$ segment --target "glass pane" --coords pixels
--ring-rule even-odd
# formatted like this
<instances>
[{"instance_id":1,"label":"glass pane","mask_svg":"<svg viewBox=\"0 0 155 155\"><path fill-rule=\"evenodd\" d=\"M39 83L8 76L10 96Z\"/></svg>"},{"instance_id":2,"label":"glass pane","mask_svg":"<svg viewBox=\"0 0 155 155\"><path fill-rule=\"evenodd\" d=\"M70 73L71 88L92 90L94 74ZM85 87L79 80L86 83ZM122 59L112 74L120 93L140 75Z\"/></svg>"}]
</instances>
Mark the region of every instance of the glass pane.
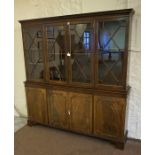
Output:
<instances>
[{"instance_id":1,"label":"glass pane","mask_svg":"<svg viewBox=\"0 0 155 155\"><path fill-rule=\"evenodd\" d=\"M104 51L108 51L106 52L110 51L111 52L124 51L125 45L125 36L126 24L126 20L121 20L119 21L111 21L103 22L99 22L98 37L98 44L99 50Z\"/></svg>"},{"instance_id":2,"label":"glass pane","mask_svg":"<svg viewBox=\"0 0 155 155\"><path fill-rule=\"evenodd\" d=\"M72 69L72 81L75 82L79 82L90 83L91 77L91 57L90 53L86 54L80 53L74 53L73 55L72 53L71 59L72 57L71 61Z\"/></svg>"},{"instance_id":3,"label":"glass pane","mask_svg":"<svg viewBox=\"0 0 155 155\"><path fill-rule=\"evenodd\" d=\"M122 76L123 66L122 66L124 50L125 48L125 38L126 24L126 20L121 20L119 21L113 21L99 22L98 35L98 79L99 81L98 82L102 84L117 85L121 85L122 81Z\"/></svg>"},{"instance_id":4,"label":"glass pane","mask_svg":"<svg viewBox=\"0 0 155 155\"><path fill-rule=\"evenodd\" d=\"M71 52L74 53L79 53L79 51L81 51L89 53L91 50L92 37L93 31L92 24L90 23L86 23L88 24L80 24L70 25L70 29L71 45Z\"/></svg>"},{"instance_id":5,"label":"glass pane","mask_svg":"<svg viewBox=\"0 0 155 155\"><path fill-rule=\"evenodd\" d=\"M70 29L71 45L71 62L72 76L72 80L73 82L77 82L90 83L91 79L91 62L92 38L93 31L92 24L88 23L84 24L80 24L70 25Z\"/></svg>"},{"instance_id":6,"label":"glass pane","mask_svg":"<svg viewBox=\"0 0 155 155\"><path fill-rule=\"evenodd\" d=\"M33 27L25 28L23 29L24 47L26 52L26 56L28 71L28 79L30 80L34 80L43 79L44 77L44 70L43 53L43 43L42 34L42 30L40 26L35 26L37 27Z\"/></svg>"},{"instance_id":7,"label":"glass pane","mask_svg":"<svg viewBox=\"0 0 155 155\"><path fill-rule=\"evenodd\" d=\"M63 81L67 80L66 79L65 72L65 50L64 52L65 46L65 31L63 26L50 26L48 27L47 28L47 37L48 53L49 71L50 80Z\"/></svg>"},{"instance_id":8,"label":"glass pane","mask_svg":"<svg viewBox=\"0 0 155 155\"><path fill-rule=\"evenodd\" d=\"M98 82L102 84L117 85L121 85L122 81L122 62L123 54L122 52L118 53L120 52L110 53L101 53L101 51L98 55L98 73L99 79L98 77L99 81Z\"/></svg>"}]
</instances>

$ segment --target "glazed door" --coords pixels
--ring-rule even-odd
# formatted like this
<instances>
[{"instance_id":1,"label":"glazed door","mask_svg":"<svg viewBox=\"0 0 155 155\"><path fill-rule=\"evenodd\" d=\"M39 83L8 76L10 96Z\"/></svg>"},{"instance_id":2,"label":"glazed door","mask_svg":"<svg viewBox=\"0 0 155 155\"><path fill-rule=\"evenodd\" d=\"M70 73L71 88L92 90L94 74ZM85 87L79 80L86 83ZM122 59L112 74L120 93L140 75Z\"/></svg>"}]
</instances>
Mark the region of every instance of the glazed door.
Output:
<instances>
[{"instance_id":1,"label":"glazed door","mask_svg":"<svg viewBox=\"0 0 155 155\"><path fill-rule=\"evenodd\" d=\"M68 96L67 92L63 91L49 90L48 93L49 99L48 103L49 115L49 124L52 126L60 128L68 128L68 115L67 111L68 107Z\"/></svg>"},{"instance_id":2,"label":"glazed door","mask_svg":"<svg viewBox=\"0 0 155 155\"><path fill-rule=\"evenodd\" d=\"M89 21L84 21L86 22L68 22L68 47L67 56L69 59L69 82L73 85L89 86L92 84L93 78L93 47L94 49L93 42L94 35L93 32L93 23Z\"/></svg>"},{"instance_id":3,"label":"glazed door","mask_svg":"<svg viewBox=\"0 0 155 155\"><path fill-rule=\"evenodd\" d=\"M46 42L47 60L47 74L48 72L47 79L52 83L57 83L62 84L67 82L68 73L67 72L66 47L66 25L65 25L61 23L59 24L54 24L46 26Z\"/></svg>"},{"instance_id":4,"label":"glazed door","mask_svg":"<svg viewBox=\"0 0 155 155\"><path fill-rule=\"evenodd\" d=\"M30 81L44 81L45 79L45 70L44 59L45 61L43 46L43 30L42 25L33 25L29 26L24 26L22 27L23 41L24 49L25 59L27 80Z\"/></svg>"},{"instance_id":5,"label":"glazed door","mask_svg":"<svg viewBox=\"0 0 155 155\"><path fill-rule=\"evenodd\" d=\"M97 47L96 53L97 51L96 60L96 70L95 68L96 74L96 82L97 86L114 86L118 87L123 85L123 80L125 79L127 58L126 60L127 54L128 53L126 43L127 45L127 37L128 23L126 18L120 18L122 19L108 20L101 20L97 22L97 38L96 49Z\"/></svg>"},{"instance_id":6,"label":"glazed door","mask_svg":"<svg viewBox=\"0 0 155 155\"><path fill-rule=\"evenodd\" d=\"M101 96L95 96L94 99L94 134L98 136L104 136L119 137L123 137L124 135L125 110L126 105L125 100L124 98L111 97Z\"/></svg>"},{"instance_id":7,"label":"glazed door","mask_svg":"<svg viewBox=\"0 0 155 155\"><path fill-rule=\"evenodd\" d=\"M30 121L32 121L43 124L47 124L48 123L47 114L47 110L46 95L46 91L45 89L37 88L26 88L27 103L28 107L28 116Z\"/></svg>"},{"instance_id":8,"label":"glazed door","mask_svg":"<svg viewBox=\"0 0 155 155\"><path fill-rule=\"evenodd\" d=\"M69 93L70 106L69 110L70 118L70 129L74 131L76 131L82 133L88 134L92 133L92 95L87 94L73 93Z\"/></svg>"}]
</instances>

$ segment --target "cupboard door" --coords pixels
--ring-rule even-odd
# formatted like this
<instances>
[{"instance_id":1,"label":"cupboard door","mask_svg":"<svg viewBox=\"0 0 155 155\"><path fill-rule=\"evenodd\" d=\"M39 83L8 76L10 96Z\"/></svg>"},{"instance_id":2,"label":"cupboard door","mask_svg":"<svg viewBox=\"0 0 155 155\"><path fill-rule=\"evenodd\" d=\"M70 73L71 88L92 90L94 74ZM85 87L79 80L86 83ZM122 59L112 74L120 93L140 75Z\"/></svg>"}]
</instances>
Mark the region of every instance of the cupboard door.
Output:
<instances>
[{"instance_id":1,"label":"cupboard door","mask_svg":"<svg viewBox=\"0 0 155 155\"><path fill-rule=\"evenodd\" d=\"M100 96L95 96L94 99L94 133L99 136L107 136L122 137L124 134L124 128L125 110L125 99L123 98L112 97Z\"/></svg>"},{"instance_id":2,"label":"cupboard door","mask_svg":"<svg viewBox=\"0 0 155 155\"><path fill-rule=\"evenodd\" d=\"M78 131L76 132L84 133L88 134L92 132L92 95L86 94L75 93L71 93L69 94L70 104L70 112L69 110L70 116L70 126L71 130Z\"/></svg>"},{"instance_id":3,"label":"cupboard door","mask_svg":"<svg viewBox=\"0 0 155 155\"><path fill-rule=\"evenodd\" d=\"M48 80L52 81L50 82L54 82L65 83L67 80L67 75L66 64L67 66L66 57L66 30L64 25L62 24L54 24L52 25L48 25L46 28L46 39L47 51L48 69Z\"/></svg>"},{"instance_id":4,"label":"cupboard door","mask_svg":"<svg viewBox=\"0 0 155 155\"><path fill-rule=\"evenodd\" d=\"M46 124L48 123L47 114L47 110L46 95L46 91L45 89L37 88L26 88L27 102L28 107L28 111L29 119L32 121L40 123Z\"/></svg>"},{"instance_id":5,"label":"cupboard door","mask_svg":"<svg viewBox=\"0 0 155 155\"><path fill-rule=\"evenodd\" d=\"M49 121L50 125L55 126L53 127L64 128L68 128L67 115L66 110L68 106L68 94L66 92L62 91L49 90Z\"/></svg>"},{"instance_id":6,"label":"cupboard door","mask_svg":"<svg viewBox=\"0 0 155 155\"><path fill-rule=\"evenodd\" d=\"M70 67L70 82L73 84L77 84L77 82L79 86L79 83L89 85L91 84L93 75L92 71L93 69L92 55L93 51L93 24L90 22L86 22L84 23L70 23L69 26L69 43L70 63L69 61Z\"/></svg>"},{"instance_id":7,"label":"cupboard door","mask_svg":"<svg viewBox=\"0 0 155 155\"><path fill-rule=\"evenodd\" d=\"M30 81L43 81L45 79L44 64L44 60L43 43L43 35L42 26L40 25L32 25L34 26L29 26L23 27L23 31L22 29L23 35L23 41L25 57L26 64L27 78Z\"/></svg>"}]
</instances>

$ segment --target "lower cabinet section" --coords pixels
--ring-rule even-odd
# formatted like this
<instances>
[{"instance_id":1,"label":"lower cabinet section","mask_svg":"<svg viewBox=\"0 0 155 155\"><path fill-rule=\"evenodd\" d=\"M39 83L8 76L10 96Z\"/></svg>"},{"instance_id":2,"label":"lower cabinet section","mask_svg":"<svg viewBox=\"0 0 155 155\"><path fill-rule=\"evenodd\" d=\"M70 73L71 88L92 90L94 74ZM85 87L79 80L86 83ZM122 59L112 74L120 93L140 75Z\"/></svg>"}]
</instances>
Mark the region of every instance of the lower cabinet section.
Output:
<instances>
[{"instance_id":1,"label":"lower cabinet section","mask_svg":"<svg viewBox=\"0 0 155 155\"><path fill-rule=\"evenodd\" d=\"M100 136L107 136L118 137L122 137L124 136L124 132L125 114L125 99L123 98L112 97L102 96L94 96L94 134Z\"/></svg>"},{"instance_id":2,"label":"lower cabinet section","mask_svg":"<svg viewBox=\"0 0 155 155\"><path fill-rule=\"evenodd\" d=\"M50 126L58 128L85 134L90 135L97 137L113 140L124 145L125 139L125 120L126 98L120 97L113 97L101 95L96 95L84 93L80 93L68 91L57 90L38 88L26 88L27 100L29 119L31 121L42 124L46 124Z\"/></svg>"},{"instance_id":3,"label":"lower cabinet section","mask_svg":"<svg viewBox=\"0 0 155 155\"><path fill-rule=\"evenodd\" d=\"M27 104L28 109L29 121L43 124L48 124L47 109L46 92L46 90L45 89L37 88L26 88Z\"/></svg>"}]
</instances>

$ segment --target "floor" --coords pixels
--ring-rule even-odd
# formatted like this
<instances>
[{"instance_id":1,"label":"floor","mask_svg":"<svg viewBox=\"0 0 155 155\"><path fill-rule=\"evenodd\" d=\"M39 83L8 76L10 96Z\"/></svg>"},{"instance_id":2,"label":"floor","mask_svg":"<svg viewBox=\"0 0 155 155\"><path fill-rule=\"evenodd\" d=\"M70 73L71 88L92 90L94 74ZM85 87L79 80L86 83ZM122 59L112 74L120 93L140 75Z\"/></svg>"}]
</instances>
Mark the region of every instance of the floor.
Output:
<instances>
[{"instance_id":1,"label":"floor","mask_svg":"<svg viewBox=\"0 0 155 155\"><path fill-rule=\"evenodd\" d=\"M18 131L20 129L26 125L27 123L27 118L21 117L14 117L14 132Z\"/></svg>"},{"instance_id":2,"label":"floor","mask_svg":"<svg viewBox=\"0 0 155 155\"><path fill-rule=\"evenodd\" d=\"M27 126L23 127L22 129L17 131L15 134L15 144L14 142L15 150L15 155L140 155L141 153L141 143L137 141L129 140L127 142L125 146L125 149L123 150L116 149L114 145L106 141L86 136L76 134L64 131L37 125L31 127Z\"/></svg>"}]
</instances>

